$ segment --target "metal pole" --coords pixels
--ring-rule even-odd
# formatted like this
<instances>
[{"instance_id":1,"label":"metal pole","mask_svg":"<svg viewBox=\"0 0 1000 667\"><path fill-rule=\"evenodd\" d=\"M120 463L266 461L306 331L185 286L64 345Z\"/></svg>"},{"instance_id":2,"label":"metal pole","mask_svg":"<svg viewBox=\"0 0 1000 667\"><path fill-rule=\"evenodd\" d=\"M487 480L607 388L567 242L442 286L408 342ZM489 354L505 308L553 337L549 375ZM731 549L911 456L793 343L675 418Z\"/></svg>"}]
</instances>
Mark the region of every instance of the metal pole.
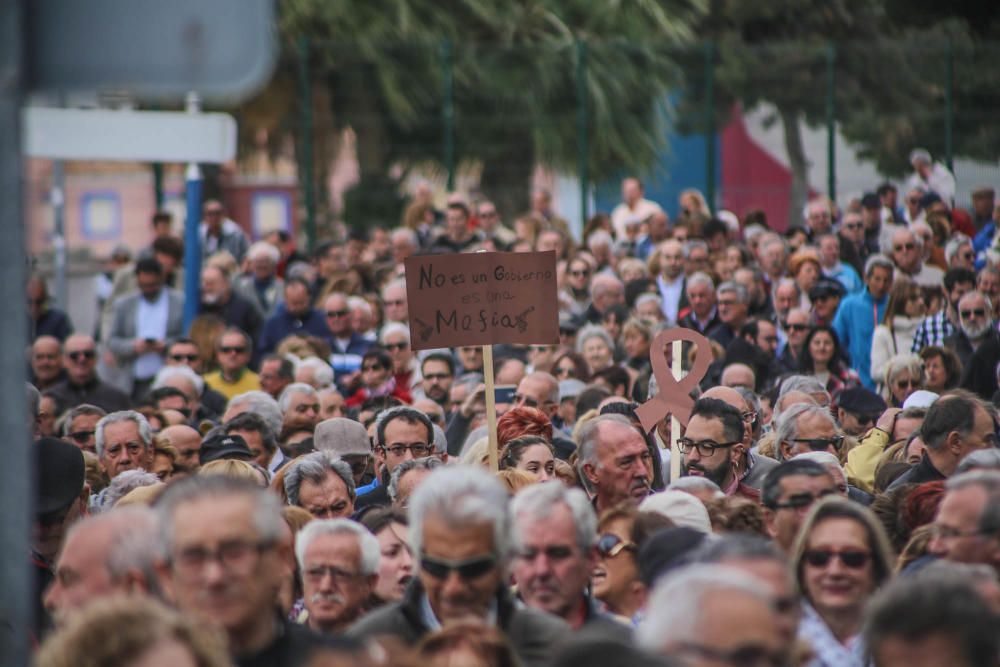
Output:
<instances>
[{"instance_id":1,"label":"metal pole","mask_svg":"<svg viewBox=\"0 0 1000 667\"><path fill-rule=\"evenodd\" d=\"M314 169L312 149L313 130L311 82L309 70L310 45L308 37L300 37L298 44L300 109L302 115L301 119L300 144L301 155L300 159L301 181L306 211L305 227L308 250L310 254L315 246L316 236L316 202L314 182Z\"/></svg>"},{"instance_id":2,"label":"metal pole","mask_svg":"<svg viewBox=\"0 0 1000 667\"><path fill-rule=\"evenodd\" d=\"M9 352L0 361L0 424L8 444L4 453L4 464L0 469L0 503L4 517L0 524L0 637L0 665L29 665L28 636L32 621L32 593L34 577L29 567L29 538L35 493L26 420L28 411L25 389L26 375L23 357L18 353L27 347L27 314L23 305L25 296L26 248L24 228L21 118L23 101L24 1L0 2L0 225L3 229L3 241L0 245L0 298L9 305L0 323L0 338Z\"/></svg>"},{"instance_id":3,"label":"metal pole","mask_svg":"<svg viewBox=\"0 0 1000 667\"><path fill-rule=\"evenodd\" d=\"M202 194L203 183L201 170L197 163L192 162L187 165L186 178L185 256L184 261L185 273L184 290L185 294L184 317L184 325L186 331L197 315L200 298L200 270L201 256L199 226L201 218ZM200 113L200 100L196 92L189 92L186 99L186 112L194 114Z\"/></svg>"},{"instance_id":4,"label":"metal pole","mask_svg":"<svg viewBox=\"0 0 1000 667\"><path fill-rule=\"evenodd\" d=\"M954 173L953 158L953 135L954 113L953 105L954 89L954 57L952 40L948 39L946 42L946 83L945 136L945 158L948 169ZM947 203L951 206L951 201Z\"/></svg>"},{"instance_id":5,"label":"metal pole","mask_svg":"<svg viewBox=\"0 0 1000 667\"><path fill-rule=\"evenodd\" d=\"M581 231L585 225L589 216L588 206L589 202L589 117L587 75L587 43L579 38L576 42L576 65L578 116L578 166L580 189Z\"/></svg>"},{"instance_id":6,"label":"metal pole","mask_svg":"<svg viewBox=\"0 0 1000 667\"><path fill-rule=\"evenodd\" d=\"M832 42L828 42L826 49L826 80L827 88L826 111L827 141L828 195L831 201L836 201L836 154L835 150L836 124L835 117L836 111L835 88L835 71L836 45Z\"/></svg>"},{"instance_id":7,"label":"metal pole","mask_svg":"<svg viewBox=\"0 0 1000 667\"><path fill-rule=\"evenodd\" d=\"M716 145L715 128L714 71L715 49L714 43L710 40L704 43L705 105L704 113L705 117L706 181L706 198L710 211L714 211L716 207L716 174L715 159Z\"/></svg>"},{"instance_id":8,"label":"metal pole","mask_svg":"<svg viewBox=\"0 0 1000 667\"><path fill-rule=\"evenodd\" d=\"M454 190L455 179L454 94L453 67L453 46L451 41L446 39L442 41L440 49L443 83L443 121L444 127L443 142L444 162L447 172L447 190L450 192Z\"/></svg>"},{"instance_id":9,"label":"metal pole","mask_svg":"<svg viewBox=\"0 0 1000 667\"><path fill-rule=\"evenodd\" d=\"M65 312L68 306L67 266L68 250L65 229L65 174L64 163L61 159L53 161L52 184L50 199L53 208L54 226L53 244L54 256L55 291L57 307Z\"/></svg>"},{"instance_id":10,"label":"metal pole","mask_svg":"<svg viewBox=\"0 0 1000 667\"><path fill-rule=\"evenodd\" d=\"M153 172L155 208L160 211L163 208L165 200L164 189L164 172L163 163L157 162L152 165Z\"/></svg>"}]
</instances>

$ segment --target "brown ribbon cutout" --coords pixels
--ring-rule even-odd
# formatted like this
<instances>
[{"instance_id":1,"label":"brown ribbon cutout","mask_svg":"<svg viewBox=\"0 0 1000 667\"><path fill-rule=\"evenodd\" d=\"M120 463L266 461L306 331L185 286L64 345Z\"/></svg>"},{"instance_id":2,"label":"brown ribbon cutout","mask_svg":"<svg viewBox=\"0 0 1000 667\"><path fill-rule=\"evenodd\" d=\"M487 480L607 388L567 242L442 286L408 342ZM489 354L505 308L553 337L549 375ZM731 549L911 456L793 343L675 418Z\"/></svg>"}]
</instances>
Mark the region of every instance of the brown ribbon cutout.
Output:
<instances>
[{"instance_id":1,"label":"brown ribbon cutout","mask_svg":"<svg viewBox=\"0 0 1000 667\"><path fill-rule=\"evenodd\" d=\"M686 426L694 403L688 393L702 380L713 360L713 356L709 342L704 336L694 330L680 327L670 329L661 331L654 339L650 347L650 359L652 370L658 384L658 393L635 410L645 432L651 431L659 421L670 413ZM680 381L676 380L668 364L664 352L665 345L679 340L697 344L697 354L692 368Z\"/></svg>"}]
</instances>

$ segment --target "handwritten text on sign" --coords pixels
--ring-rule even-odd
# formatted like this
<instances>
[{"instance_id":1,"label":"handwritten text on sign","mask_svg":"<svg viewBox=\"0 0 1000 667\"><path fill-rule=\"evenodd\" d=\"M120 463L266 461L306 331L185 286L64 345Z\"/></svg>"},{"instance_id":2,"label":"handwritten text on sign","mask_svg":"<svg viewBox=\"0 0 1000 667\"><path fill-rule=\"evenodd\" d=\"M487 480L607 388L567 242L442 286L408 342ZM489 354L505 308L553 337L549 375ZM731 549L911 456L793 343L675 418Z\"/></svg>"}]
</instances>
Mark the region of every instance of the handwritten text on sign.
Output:
<instances>
[{"instance_id":1,"label":"handwritten text on sign","mask_svg":"<svg viewBox=\"0 0 1000 667\"><path fill-rule=\"evenodd\" d=\"M413 256L405 260L411 346L417 350L435 348L503 343L516 344L553 344L558 342L558 312L555 252L534 252L530 253L479 253Z\"/></svg>"}]
</instances>

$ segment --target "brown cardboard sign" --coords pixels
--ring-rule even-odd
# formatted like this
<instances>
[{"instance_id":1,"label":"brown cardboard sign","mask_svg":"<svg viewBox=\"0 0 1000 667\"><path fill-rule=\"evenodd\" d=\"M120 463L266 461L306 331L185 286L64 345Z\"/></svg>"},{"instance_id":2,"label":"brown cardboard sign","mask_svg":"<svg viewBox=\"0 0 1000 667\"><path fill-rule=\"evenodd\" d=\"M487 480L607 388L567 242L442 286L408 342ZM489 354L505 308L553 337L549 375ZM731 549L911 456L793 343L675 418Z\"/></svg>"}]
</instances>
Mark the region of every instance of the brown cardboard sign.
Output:
<instances>
[{"instance_id":1,"label":"brown cardboard sign","mask_svg":"<svg viewBox=\"0 0 1000 667\"><path fill-rule=\"evenodd\" d=\"M558 311L555 251L523 253L477 253L411 256L405 262L411 346L415 350L460 346L498 344L558 344Z\"/></svg>"}]
</instances>

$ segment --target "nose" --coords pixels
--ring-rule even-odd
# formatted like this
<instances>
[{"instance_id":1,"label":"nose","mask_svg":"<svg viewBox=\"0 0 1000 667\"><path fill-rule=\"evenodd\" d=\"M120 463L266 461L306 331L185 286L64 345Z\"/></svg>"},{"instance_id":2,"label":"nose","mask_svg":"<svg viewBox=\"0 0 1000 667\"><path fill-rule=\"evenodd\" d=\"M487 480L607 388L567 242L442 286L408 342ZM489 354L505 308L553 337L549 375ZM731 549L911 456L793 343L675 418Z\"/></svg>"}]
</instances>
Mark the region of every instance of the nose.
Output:
<instances>
[{"instance_id":1,"label":"nose","mask_svg":"<svg viewBox=\"0 0 1000 667\"><path fill-rule=\"evenodd\" d=\"M944 541L939 535L933 534L928 544L927 551L932 555L940 557L945 556L947 551Z\"/></svg>"},{"instance_id":2,"label":"nose","mask_svg":"<svg viewBox=\"0 0 1000 667\"><path fill-rule=\"evenodd\" d=\"M536 476L540 482L544 482L549 480L552 478L549 474L545 469L540 469Z\"/></svg>"},{"instance_id":3,"label":"nose","mask_svg":"<svg viewBox=\"0 0 1000 667\"><path fill-rule=\"evenodd\" d=\"M58 578L55 578L46 591L43 600L44 608L51 613L57 611L59 607L61 598L61 586Z\"/></svg>"}]
</instances>

